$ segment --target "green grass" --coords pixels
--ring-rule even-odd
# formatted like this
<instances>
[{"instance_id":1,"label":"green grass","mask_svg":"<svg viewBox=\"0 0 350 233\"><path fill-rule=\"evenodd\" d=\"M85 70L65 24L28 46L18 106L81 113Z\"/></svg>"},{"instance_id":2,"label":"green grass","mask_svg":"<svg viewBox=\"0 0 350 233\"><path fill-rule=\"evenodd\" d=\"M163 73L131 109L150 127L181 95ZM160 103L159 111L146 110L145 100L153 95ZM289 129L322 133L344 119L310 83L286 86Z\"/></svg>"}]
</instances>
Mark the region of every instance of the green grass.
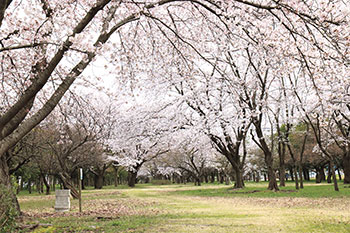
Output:
<instances>
[{"instance_id":1,"label":"green grass","mask_svg":"<svg viewBox=\"0 0 350 233\"><path fill-rule=\"evenodd\" d=\"M317 198L337 198L350 197L350 188L345 188L344 185L339 185L340 192L335 192L332 184L315 184L309 182L305 184L303 189L296 190L294 184L295 183L288 182L285 187L280 187L280 191L273 191L267 190L267 182L261 182L258 184L250 182L247 182L244 189L234 189L229 186L221 186L210 188L206 188L206 186L202 186L205 188L194 189L180 190L170 193L176 195L181 195L211 197L259 197L263 198L282 197L294 197Z\"/></svg>"},{"instance_id":2,"label":"green grass","mask_svg":"<svg viewBox=\"0 0 350 233\"><path fill-rule=\"evenodd\" d=\"M24 224L39 222L52 225L36 228L33 232L350 232L350 189L340 185L340 192L333 191L332 185L326 184L317 185L313 183L306 183L304 189L296 192L293 183L288 182L281 192L267 191L267 182L255 183L246 182L246 189L234 190L229 186L218 184L204 184L199 187L192 184L180 185L158 185L144 184L138 185L134 188L120 187L106 187L101 190L88 189L83 191L83 214L79 216L77 200L71 200L72 210L64 215L55 215L53 210L54 200L54 195L30 195L20 194L19 199L21 208L28 215L24 219Z\"/></svg>"}]
</instances>

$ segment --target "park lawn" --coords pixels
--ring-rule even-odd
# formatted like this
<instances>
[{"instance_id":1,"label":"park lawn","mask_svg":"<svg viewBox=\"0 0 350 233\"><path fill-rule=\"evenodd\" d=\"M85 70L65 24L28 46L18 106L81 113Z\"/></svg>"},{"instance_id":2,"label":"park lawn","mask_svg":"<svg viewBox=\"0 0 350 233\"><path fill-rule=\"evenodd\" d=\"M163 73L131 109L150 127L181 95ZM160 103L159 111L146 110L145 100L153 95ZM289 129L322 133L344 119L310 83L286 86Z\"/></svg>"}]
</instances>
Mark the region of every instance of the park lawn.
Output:
<instances>
[{"instance_id":1,"label":"park lawn","mask_svg":"<svg viewBox=\"0 0 350 233\"><path fill-rule=\"evenodd\" d=\"M280 192L266 191L267 183L247 183L244 190L232 190L228 185L204 185L198 188L192 184L182 185L166 185L160 186L148 185L138 185L133 189L123 187L116 189L110 187L100 190L89 190L83 191L83 213L78 213L78 204L77 200L72 200L72 209L69 213L59 214L53 212L54 200L54 195L20 195L19 200L24 216L21 225L29 225L39 222L46 225L36 228L33 232L350 232L350 189L340 185L340 192L336 193L332 190L332 186L328 184L317 185L312 183L307 183L304 190L295 192L291 182Z\"/></svg>"}]
</instances>

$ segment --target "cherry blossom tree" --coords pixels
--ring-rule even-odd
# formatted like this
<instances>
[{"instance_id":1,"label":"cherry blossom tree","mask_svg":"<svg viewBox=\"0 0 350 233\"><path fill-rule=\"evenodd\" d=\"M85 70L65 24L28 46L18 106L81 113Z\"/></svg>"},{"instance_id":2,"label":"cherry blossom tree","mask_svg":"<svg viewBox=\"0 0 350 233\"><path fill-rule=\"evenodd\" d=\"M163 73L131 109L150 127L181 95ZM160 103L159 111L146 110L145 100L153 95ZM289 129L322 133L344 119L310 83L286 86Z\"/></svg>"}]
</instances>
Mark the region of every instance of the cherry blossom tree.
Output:
<instances>
[{"instance_id":1,"label":"cherry blossom tree","mask_svg":"<svg viewBox=\"0 0 350 233\"><path fill-rule=\"evenodd\" d=\"M114 153L110 158L112 161L116 161L118 165L126 167L129 173L128 185L131 187L135 186L137 174L144 164L168 152L172 146L171 144L171 134L176 131L182 126L182 122L181 118L177 118L177 113L176 109L177 105L173 105L172 98L164 94L152 100L146 98L136 98L131 102L129 99L130 108L115 116L118 120L118 124L113 129L114 135L108 143ZM137 94L143 96L146 91L156 92L160 90L154 89L149 90L145 89Z\"/></svg>"},{"instance_id":2,"label":"cherry blossom tree","mask_svg":"<svg viewBox=\"0 0 350 233\"><path fill-rule=\"evenodd\" d=\"M106 59L106 69L113 70L117 77L126 79L126 82L141 81L144 76L166 80L174 78L198 78L199 67L208 66L215 77L219 77L232 85L232 90L239 86L239 100L246 105L247 119L252 120L257 138L256 142L263 149L269 172L270 181L269 189L277 189L275 178L271 171L271 148L268 148L262 126L266 115L265 111L273 81L289 74L298 74L313 85L315 95L321 103L325 98L319 89L329 79L346 79L348 72L349 56L349 3L341 0L283 0L275 1L235 0L231 1L193 0L126 1L108 0L87 1L83 0L43 1L33 0L29 1L5 0L0 3L1 86L0 145L0 183L10 188L9 170L6 161L6 153L22 138L49 115L73 83L100 83L99 75L92 75L87 67L98 63L97 59Z\"/></svg>"},{"instance_id":3,"label":"cherry blossom tree","mask_svg":"<svg viewBox=\"0 0 350 233\"><path fill-rule=\"evenodd\" d=\"M217 168L218 164L216 163L218 155L216 151L212 147L210 139L206 135L191 128L183 129L178 131L172 135L172 150L166 156L163 163L163 166L168 167L180 172L180 174L188 174L194 181L196 185L200 186L202 181L206 175L207 171L213 168Z\"/></svg>"}]
</instances>

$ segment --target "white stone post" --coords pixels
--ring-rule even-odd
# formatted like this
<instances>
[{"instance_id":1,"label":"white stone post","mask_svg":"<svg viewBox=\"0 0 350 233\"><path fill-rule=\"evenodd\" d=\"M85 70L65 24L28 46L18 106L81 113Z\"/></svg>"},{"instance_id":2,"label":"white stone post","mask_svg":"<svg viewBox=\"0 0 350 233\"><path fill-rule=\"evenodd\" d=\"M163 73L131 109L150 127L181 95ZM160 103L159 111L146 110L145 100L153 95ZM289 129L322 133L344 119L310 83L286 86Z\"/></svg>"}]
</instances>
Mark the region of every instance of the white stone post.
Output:
<instances>
[{"instance_id":1,"label":"white stone post","mask_svg":"<svg viewBox=\"0 0 350 233\"><path fill-rule=\"evenodd\" d=\"M70 189L66 189L64 190L56 190L55 193L56 197L55 206L55 211L58 212L62 212L69 211L70 209Z\"/></svg>"}]
</instances>

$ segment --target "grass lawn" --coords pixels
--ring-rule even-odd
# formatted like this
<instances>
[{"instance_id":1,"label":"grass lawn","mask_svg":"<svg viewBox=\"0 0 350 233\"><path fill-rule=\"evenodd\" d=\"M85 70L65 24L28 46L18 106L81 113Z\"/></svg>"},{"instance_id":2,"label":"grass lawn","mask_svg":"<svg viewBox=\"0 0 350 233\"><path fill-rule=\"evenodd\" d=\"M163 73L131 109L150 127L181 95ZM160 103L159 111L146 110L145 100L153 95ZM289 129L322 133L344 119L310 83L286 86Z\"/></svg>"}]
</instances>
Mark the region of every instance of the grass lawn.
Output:
<instances>
[{"instance_id":1,"label":"grass lawn","mask_svg":"<svg viewBox=\"0 0 350 233\"><path fill-rule=\"evenodd\" d=\"M192 184L182 185L156 185L143 184L131 189L124 186L116 189L110 187L100 190L83 190L83 212L79 214L77 200L71 200L72 208L70 212L62 213L55 213L53 209L55 199L54 195L19 194L19 201L24 215L21 225L27 225L39 223L46 225L35 228L32 232L350 232L350 189L340 185L340 192L335 192L330 184L322 184L306 183L304 190L296 191L293 187L293 183L287 183L287 187L278 192L266 191L267 183L247 183L245 189L233 191L232 186L207 184L197 187Z\"/></svg>"}]
</instances>

